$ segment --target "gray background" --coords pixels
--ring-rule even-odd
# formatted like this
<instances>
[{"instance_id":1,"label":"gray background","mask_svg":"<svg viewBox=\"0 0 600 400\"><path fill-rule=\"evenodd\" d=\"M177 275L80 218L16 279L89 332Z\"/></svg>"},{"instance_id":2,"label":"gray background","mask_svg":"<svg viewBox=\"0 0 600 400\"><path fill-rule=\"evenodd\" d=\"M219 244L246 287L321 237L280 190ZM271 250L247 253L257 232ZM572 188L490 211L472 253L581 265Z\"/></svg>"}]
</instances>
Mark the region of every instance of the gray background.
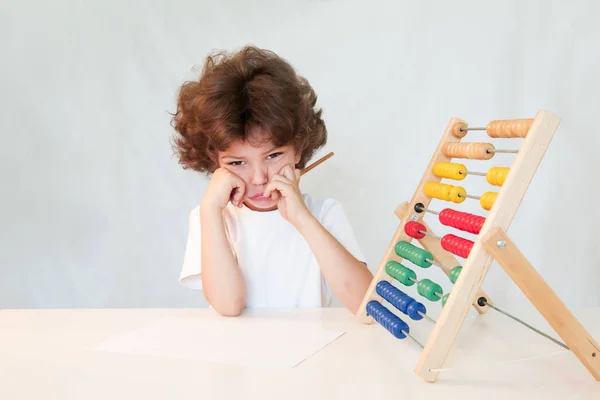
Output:
<instances>
[{"instance_id":1,"label":"gray background","mask_svg":"<svg viewBox=\"0 0 600 400\"><path fill-rule=\"evenodd\" d=\"M600 5L592 1L419 2L399 1L242 1L68 2L21 1L2 4L0 12L0 109L1 155L0 308L126 307L188 307L207 306L201 293L184 289L177 284L186 239L188 212L200 202L207 181L201 174L181 170L172 152L170 118L179 84L198 75L205 55L215 49L236 49L248 43L272 49L286 58L315 86L330 133L329 144L319 155L333 150L337 155L303 178L302 189L317 195L329 195L344 203L371 269L375 270L398 223L392 211L401 202L410 199L450 117L457 116L476 126L494 119L533 117L539 109L548 109L562 117L562 123L513 222L509 233L569 307L600 306L600 259L597 161L600 142L597 114L600 109L600 28L596 21ZM496 264L483 285L496 302L507 307L529 307L527 301ZM467 162L470 168L481 171L510 161L513 156L499 156L491 162ZM490 190L484 179L469 177L464 184L472 194ZM421 274L452 287L437 270ZM469 201L462 209L482 214L476 201ZM440 209L449 204L434 200L431 208ZM505 147L516 148L519 142L506 140ZM486 140L484 132L470 137Z\"/></svg>"}]
</instances>

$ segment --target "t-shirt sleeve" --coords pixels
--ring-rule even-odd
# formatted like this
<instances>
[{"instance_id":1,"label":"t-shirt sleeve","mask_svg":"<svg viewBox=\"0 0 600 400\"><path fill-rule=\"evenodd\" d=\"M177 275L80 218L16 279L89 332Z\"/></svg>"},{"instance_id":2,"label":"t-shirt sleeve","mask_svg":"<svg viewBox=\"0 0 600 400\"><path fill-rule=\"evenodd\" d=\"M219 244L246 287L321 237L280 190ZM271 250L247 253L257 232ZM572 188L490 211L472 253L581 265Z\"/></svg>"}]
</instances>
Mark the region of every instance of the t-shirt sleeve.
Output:
<instances>
[{"instance_id":1,"label":"t-shirt sleeve","mask_svg":"<svg viewBox=\"0 0 600 400\"><path fill-rule=\"evenodd\" d=\"M332 199L328 199L323 210L322 225L357 259L362 262L367 262L356 239L354 231L341 203Z\"/></svg>"},{"instance_id":2,"label":"t-shirt sleeve","mask_svg":"<svg viewBox=\"0 0 600 400\"><path fill-rule=\"evenodd\" d=\"M200 214L199 207L197 207L189 214L189 224L187 241L182 268L180 274L179 281L181 285L191 289L202 290L201 267L201 237Z\"/></svg>"}]
</instances>

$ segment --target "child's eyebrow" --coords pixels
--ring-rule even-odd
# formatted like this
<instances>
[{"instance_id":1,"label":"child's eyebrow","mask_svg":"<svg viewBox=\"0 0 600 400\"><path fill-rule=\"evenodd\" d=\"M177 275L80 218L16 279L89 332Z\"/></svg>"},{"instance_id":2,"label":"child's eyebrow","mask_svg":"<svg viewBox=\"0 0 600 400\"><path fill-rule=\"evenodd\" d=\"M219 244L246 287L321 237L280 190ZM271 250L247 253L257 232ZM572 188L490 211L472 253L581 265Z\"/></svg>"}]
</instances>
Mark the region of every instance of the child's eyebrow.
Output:
<instances>
[{"instance_id":1,"label":"child's eyebrow","mask_svg":"<svg viewBox=\"0 0 600 400\"><path fill-rule=\"evenodd\" d=\"M219 157L222 159L227 158L241 159L243 159L246 157L227 153L225 153ZM262 154L267 154L272 153L276 150L280 149L282 147L280 146L275 146L266 151Z\"/></svg>"},{"instance_id":2,"label":"child's eyebrow","mask_svg":"<svg viewBox=\"0 0 600 400\"><path fill-rule=\"evenodd\" d=\"M220 159L228 158L243 159L244 157L226 153L226 154L221 155Z\"/></svg>"},{"instance_id":3,"label":"child's eyebrow","mask_svg":"<svg viewBox=\"0 0 600 400\"><path fill-rule=\"evenodd\" d=\"M283 146L275 146L273 147L269 150L263 153L264 154L268 154L274 152L274 151L279 149Z\"/></svg>"}]
</instances>

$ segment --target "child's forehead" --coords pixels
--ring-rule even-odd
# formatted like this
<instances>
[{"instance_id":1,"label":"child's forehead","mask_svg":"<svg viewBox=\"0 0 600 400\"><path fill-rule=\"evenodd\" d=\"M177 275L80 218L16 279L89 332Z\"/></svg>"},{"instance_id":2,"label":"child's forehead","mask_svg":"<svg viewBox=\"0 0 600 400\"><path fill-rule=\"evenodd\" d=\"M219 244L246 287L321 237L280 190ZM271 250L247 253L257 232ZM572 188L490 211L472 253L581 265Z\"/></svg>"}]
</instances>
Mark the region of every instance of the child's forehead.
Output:
<instances>
[{"instance_id":1,"label":"child's forehead","mask_svg":"<svg viewBox=\"0 0 600 400\"><path fill-rule=\"evenodd\" d=\"M228 152L242 151L247 152L258 152L264 150L268 148L273 148L273 142L272 138L268 137L263 137L258 140L255 138L249 138L245 140L238 140L233 142L229 145L225 151Z\"/></svg>"},{"instance_id":2,"label":"child's forehead","mask_svg":"<svg viewBox=\"0 0 600 400\"><path fill-rule=\"evenodd\" d=\"M244 139L237 140L231 143L223 153L245 154L262 153L272 150L276 147L271 132L260 128L254 128L249 131L249 135Z\"/></svg>"}]
</instances>

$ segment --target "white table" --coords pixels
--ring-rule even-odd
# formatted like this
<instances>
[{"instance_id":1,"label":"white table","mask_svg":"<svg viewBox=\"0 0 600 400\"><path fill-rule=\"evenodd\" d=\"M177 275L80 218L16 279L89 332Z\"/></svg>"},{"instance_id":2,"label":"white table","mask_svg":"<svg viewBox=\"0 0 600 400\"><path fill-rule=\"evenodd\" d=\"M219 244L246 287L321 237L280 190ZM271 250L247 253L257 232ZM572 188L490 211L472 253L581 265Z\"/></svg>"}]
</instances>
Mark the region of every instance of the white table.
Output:
<instances>
[{"instance_id":1,"label":"white table","mask_svg":"<svg viewBox=\"0 0 600 400\"><path fill-rule=\"evenodd\" d=\"M140 356L90 351L90 347L113 335L141 327L166 316L195 317L209 323L219 317L211 309L3 310L0 315L0 400L20 399L246 399L415 399L600 399L600 382L596 382L572 354L568 352L528 361L494 365L494 361L516 359L561 352L562 348L496 312L481 316L470 313L445 365L455 369L441 372L435 384L424 382L412 372L421 349L411 340L397 340L377 324L363 325L345 310L335 309L249 311L240 317L250 325L258 318L277 318L308 321L332 329L345 330L345 334L294 368L268 372L251 368L179 359ZM576 311L576 315L596 340L600 339L600 308ZM432 326L424 321L411 325L413 335L424 343ZM528 322L557 337L538 316L533 316Z\"/></svg>"}]
</instances>

